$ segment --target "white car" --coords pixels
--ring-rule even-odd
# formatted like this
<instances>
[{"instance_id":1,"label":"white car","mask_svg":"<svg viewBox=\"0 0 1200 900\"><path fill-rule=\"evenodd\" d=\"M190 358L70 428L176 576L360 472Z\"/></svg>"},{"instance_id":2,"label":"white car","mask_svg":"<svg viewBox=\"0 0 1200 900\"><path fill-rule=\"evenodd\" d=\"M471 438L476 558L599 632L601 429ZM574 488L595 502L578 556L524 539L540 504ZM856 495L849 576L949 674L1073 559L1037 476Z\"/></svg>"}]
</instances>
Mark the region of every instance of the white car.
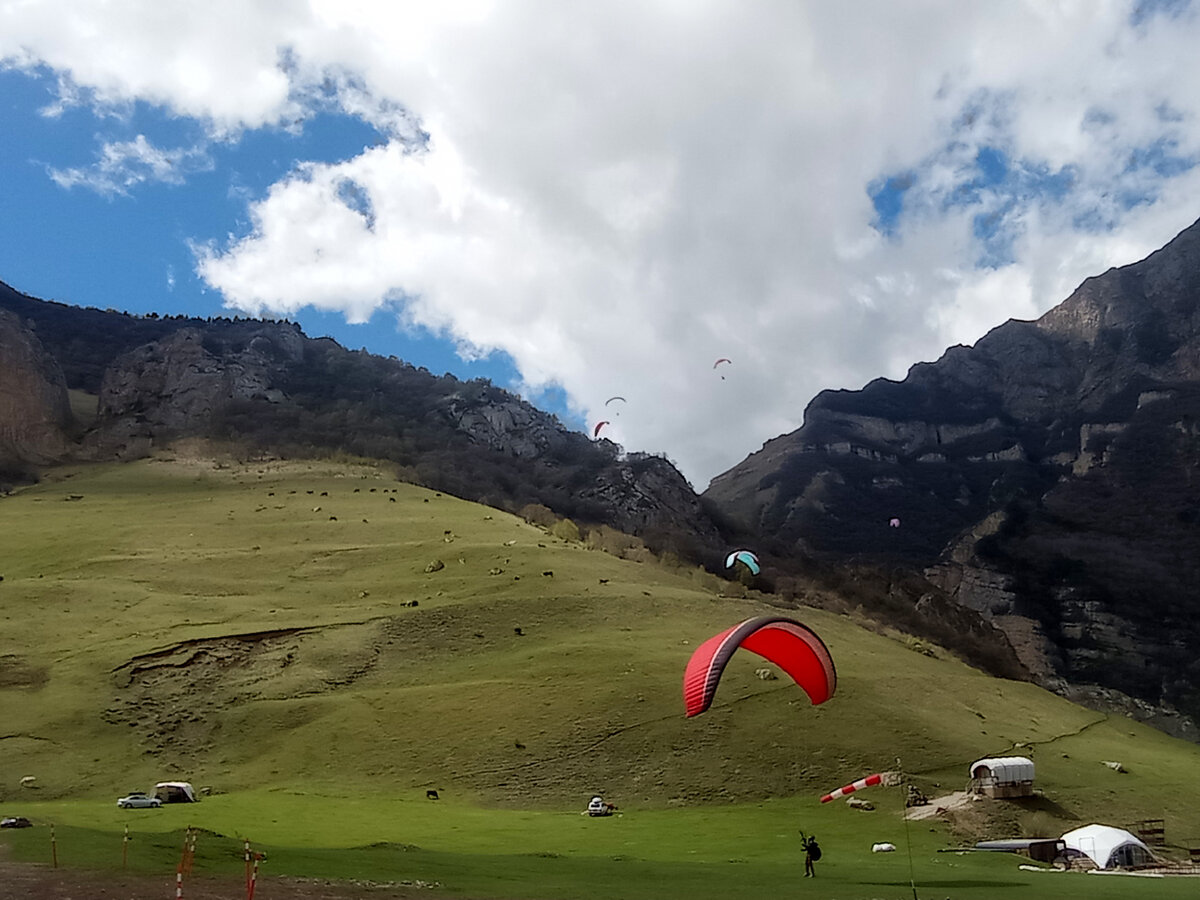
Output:
<instances>
[{"instance_id":1,"label":"white car","mask_svg":"<svg viewBox=\"0 0 1200 900\"><path fill-rule=\"evenodd\" d=\"M118 807L123 809L140 808L157 808L162 806L162 802L159 798L152 796L140 791L134 791L117 801Z\"/></svg>"}]
</instances>

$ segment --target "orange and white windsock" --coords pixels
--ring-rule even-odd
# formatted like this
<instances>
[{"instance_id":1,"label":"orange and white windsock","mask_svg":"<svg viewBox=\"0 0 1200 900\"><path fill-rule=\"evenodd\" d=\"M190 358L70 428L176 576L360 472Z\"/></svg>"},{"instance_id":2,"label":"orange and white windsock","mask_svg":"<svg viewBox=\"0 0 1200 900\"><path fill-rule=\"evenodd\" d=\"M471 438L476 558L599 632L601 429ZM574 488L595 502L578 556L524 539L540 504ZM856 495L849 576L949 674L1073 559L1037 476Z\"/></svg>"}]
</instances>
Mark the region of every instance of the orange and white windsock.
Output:
<instances>
[{"instance_id":1,"label":"orange and white windsock","mask_svg":"<svg viewBox=\"0 0 1200 900\"><path fill-rule=\"evenodd\" d=\"M820 803L826 803L831 801L853 793L863 788L881 784L884 780L884 773L876 773L865 777L831 792L825 795L821 799Z\"/></svg>"}]
</instances>

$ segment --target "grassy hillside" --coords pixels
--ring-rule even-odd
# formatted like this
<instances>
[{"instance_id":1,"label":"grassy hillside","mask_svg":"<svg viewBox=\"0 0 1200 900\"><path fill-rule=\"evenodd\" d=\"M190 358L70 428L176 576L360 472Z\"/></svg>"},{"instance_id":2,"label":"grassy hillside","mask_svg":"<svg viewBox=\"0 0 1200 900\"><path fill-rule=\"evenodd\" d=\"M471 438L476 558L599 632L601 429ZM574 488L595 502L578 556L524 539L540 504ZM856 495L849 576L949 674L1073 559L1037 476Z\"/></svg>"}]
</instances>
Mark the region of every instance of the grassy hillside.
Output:
<instances>
[{"instance_id":1,"label":"grassy hillside","mask_svg":"<svg viewBox=\"0 0 1200 900\"><path fill-rule=\"evenodd\" d=\"M180 456L128 464L57 470L37 485L0 500L0 813L21 812L107 835L131 818L112 804L121 792L179 778L214 790L199 807L143 812L136 827L169 830L191 822L281 848L346 848L386 842L420 845L423 853L476 854L477 860L505 854L636 859L671 864L755 859L793 875L797 826L852 844L895 838L900 819L886 810L867 814L817 805L819 794L871 771L903 766L929 794L960 789L973 758L1014 751L1034 757L1043 798L1025 805L994 804L978 826L997 838L1031 829L1059 834L1081 821L1120 823L1162 816L1171 840L1200 837L1200 791L1193 782L1200 750L1134 723L1084 710L1028 684L991 679L935 649L865 629L848 617L808 608L795 613L824 637L838 665L839 692L816 709L793 684L755 677L762 658L736 653L708 714L684 720L679 689L683 667L699 640L745 617L772 610L763 600L722 596L713 576L612 557L495 510L394 481L372 466L313 462L219 464ZM593 791L619 804L623 818L602 824L576 815ZM939 824L914 838L928 853L955 840ZM875 800L899 810L898 790L879 789ZM1103 761L1121 760L1128 774L1112 772ZM38 789L19 788L25 775L36 776ZM423 799L428 787L440 791L439 805ZM555 896L514 889L505 896Z\"/></svg>"}]
</instances>

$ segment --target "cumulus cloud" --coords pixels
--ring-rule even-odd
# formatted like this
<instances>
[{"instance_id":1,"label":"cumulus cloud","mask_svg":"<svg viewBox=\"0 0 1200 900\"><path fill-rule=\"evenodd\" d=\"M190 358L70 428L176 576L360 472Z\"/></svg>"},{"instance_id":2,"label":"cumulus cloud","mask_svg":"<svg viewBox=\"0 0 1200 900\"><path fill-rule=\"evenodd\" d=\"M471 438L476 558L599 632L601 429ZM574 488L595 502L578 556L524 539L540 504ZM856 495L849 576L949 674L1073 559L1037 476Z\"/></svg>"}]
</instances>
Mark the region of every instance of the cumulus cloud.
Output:
<instances>
[{"instance_id":1,"label":"cumulus cloud","mask_svg":"<svg viewBox=\"0 0 1200 900\"><path fill-rule=\"evenodd\" d=\"M214 134L303 121L315 108L332 106L375 125L387 140L341 163L307 162L249 203L250 229L225 239L197 234L197 271L237 309L279 316L309 305L365 322L380 308L457 342L465 353L510 353L530 390L560 385L580 413L595 423L613 393L629 398L613 431L629 448L667 452L698 487L771 437L798 426L807 400L824 387L856 387L879 375L894 377L953 343L969 343L1008 317L1033 318L1063 299L1085 276L1141 257L1200 215L1200 68L1192 63L1200 32L1197 12L1185 4L1132 2L894 3L465 2L453 4L351 2L171 4L36 4L0 3L0 56L10 65L49 66L98 104L144 100L209 124ZM718 375L711 366L718 356L734 361Z\"/></svg>"}]
</instances>

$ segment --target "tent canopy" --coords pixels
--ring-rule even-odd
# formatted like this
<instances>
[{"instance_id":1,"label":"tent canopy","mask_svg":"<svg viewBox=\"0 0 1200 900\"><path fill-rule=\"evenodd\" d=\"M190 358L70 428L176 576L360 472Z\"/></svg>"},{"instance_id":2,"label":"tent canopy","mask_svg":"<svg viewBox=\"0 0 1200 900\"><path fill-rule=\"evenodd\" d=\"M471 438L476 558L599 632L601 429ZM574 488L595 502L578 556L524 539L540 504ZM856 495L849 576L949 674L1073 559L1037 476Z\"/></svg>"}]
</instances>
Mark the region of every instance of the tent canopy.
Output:
<instances>
[{"instance_id":1,"label":"tent canopy","mask_svg":"<svg viewBox=\"0 0 1200 900\"><path fill-rule=\"evenodd\" d=\"M970 765L969 774L970 778L993 779L999 784L1029 782L1034 781L1034 765L1031 759L1024 757L999 757L980 759Z\"/></svg>"},{"instance_id":2,"label":"tent canopy","mask_svg":"<svg viewBox=\"0 0 1200 900\"><path fill-rule=\"evenodd\" d=\"M155 795L165 803L174 802L196 802L197 798L193 787L190 783L182 782L161 782L155 785Z\"/></svg>"},{"instance_id":3,"label":"tent canopy","mask_svg":"<svg viewBox=\"0 0 1200 900\"><path fill-rule=\"evenodd\" d=\"M1155 861L1148 847L1133 834L1123 829L1099 824L1090 824L1064 834L1062 839L1068 849L1073 849L1091 858L1099 868L1128 867L1151 864Z\"/></svg>"}]
</instances>

